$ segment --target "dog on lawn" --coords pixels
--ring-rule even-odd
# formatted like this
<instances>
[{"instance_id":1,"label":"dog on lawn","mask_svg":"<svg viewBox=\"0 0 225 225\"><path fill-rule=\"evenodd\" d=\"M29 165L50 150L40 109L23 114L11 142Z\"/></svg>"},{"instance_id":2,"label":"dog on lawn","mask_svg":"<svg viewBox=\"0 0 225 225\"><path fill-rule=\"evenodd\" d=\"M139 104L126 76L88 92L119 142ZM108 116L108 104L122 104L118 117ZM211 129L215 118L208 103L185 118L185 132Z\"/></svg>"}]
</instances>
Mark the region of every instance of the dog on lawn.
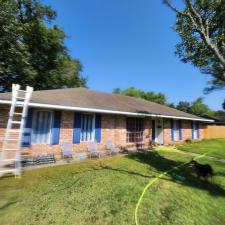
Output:
<instances>
[{"instance_id":1,"label":"dog on lawn","mask_svg":"<svg viewBox=\"0 0 225 225\"><path fill-rule=\"evenodd\" d=\"M188 164L189 167L195 170L196 173L199 179L202 177L203 178L206 180L209 178L207 177L211 177L212 180L214 173L212 167L208 164L201 164L196 161L192 159Z\"/></svg>"}]
</instances>

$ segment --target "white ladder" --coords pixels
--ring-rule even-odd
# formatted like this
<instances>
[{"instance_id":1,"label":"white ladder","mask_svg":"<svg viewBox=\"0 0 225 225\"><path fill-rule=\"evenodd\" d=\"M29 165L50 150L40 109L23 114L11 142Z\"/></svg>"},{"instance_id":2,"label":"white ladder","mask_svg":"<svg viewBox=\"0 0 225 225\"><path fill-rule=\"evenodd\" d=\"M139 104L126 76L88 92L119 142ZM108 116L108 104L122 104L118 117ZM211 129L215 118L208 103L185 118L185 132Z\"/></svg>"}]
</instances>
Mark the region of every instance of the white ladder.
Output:
<instances>
[{"instance_id":1,"label":"white ladder","mask_svg":"<svg viewBox=\"0 0 225 225\"><path fill-rule=\"evenodd\" d=\"M26 90L20 90L20 85L16 84L12 84L12 99L7 126L4 137L2 147L0 162L0 177L7 173L12 173L16 176L21 176L21 156L20 151L24 125L27 115L28 109L28 105L30 101L33 90L33 88L28 86L27 85ZM19 109L22 111L15 111Z\"/></svg>"}]
</instances>

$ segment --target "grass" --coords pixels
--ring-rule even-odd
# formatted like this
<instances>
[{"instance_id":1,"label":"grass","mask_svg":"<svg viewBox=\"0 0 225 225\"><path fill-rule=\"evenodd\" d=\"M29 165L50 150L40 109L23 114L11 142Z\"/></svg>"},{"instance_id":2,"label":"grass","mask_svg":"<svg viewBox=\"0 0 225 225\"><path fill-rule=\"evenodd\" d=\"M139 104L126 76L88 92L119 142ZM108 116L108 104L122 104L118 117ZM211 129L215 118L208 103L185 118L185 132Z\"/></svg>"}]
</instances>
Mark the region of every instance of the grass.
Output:
<instances>
[{"instance_id":1,"label":"grass","mask_svg":"<svg viewBox=\"0 0 225 225\"><path fill-rule=\"evenodd\" d=\"M225 139L210 139L208 140L206 139L200 142L195 142L187 144L177 146L178 149L183 151L192 152L200 154L205 154L203 153L210 152L206 155L224 159L225 159Z\"/></svg>"},{"instance_id":2,"label":"grass","mask_svg":"<svg viewBox=\"0 0 225 225\"><path fill-rule=\"evenodd\" d=\"M49 168L37 169L25 172L22 179L16 180L12 177L5 177L0 180L0 224L9 225L39 225L54 224L65 225L69 224L84 225L116 225L135 224L134 217L134 212L136 204L141 194L143 189L149 180L170 169L184 162L191 160L189 156L177 152L160 150L155 153L141 154L141 153L130 156L117 156L107 159L87 161L76 164L70 164L63 166L58 166ZM224 200L225 194L225 165L219 162L209 161L205 159L198 159L203 163L210 163L213 167L216 174L213 183L207 183L196 178L195 174L192 174L186 166L181 167L180 169L167 175L151 186L147 191L140 206L138 213L138 220L141 225L155 224L168 225L215 225L213 224L221 225L225 224L225 204Z\"/></svg>"}]
</instances>

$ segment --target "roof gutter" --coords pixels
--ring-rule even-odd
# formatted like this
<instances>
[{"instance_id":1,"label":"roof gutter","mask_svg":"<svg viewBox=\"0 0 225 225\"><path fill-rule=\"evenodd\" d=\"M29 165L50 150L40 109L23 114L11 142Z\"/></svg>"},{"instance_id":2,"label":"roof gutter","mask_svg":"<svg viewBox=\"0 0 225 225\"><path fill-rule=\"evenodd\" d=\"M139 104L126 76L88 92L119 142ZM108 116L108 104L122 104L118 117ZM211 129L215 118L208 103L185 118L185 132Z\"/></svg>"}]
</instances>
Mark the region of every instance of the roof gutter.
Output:
<instances>
[{"instance_id":1,"label":"roof gutter","mask_svg":"<svg viewBox=\"0 0 225 225\"><path fill-rule=\"evenodd\" d=\"M134 116L147 117L166 118L180 119L187 120L199 121L208 122L214 122L214 120L193 118L185 117L171 116L159 114L143 113L138 113L122 111L110 110L101 109L89 108L80 107L68 106L57 105L38 103L31 103L30 101L29 106L31 107L40 108L55 109L59 109L73 111L92 112L99 113L114 114L123 115ZM0 104L11 104L11 101L7 100L0 100ZM22 103L18 102L18 105L20 106L24 105Z\"/></svg>"}]
</instances>

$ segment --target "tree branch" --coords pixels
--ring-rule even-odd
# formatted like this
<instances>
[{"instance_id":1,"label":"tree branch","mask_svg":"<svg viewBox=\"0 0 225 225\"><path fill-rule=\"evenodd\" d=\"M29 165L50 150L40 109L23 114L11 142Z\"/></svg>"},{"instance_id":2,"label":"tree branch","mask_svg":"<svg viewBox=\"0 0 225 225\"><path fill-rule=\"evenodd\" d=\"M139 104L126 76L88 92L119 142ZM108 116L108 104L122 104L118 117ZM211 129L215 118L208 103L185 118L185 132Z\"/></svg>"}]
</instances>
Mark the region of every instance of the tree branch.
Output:
<instances>
[{"instance_id":1,"label":"tree branch","mask_svg":"<svg viewBox=\"0 0 225 225\"><path fill-rule=\"evenodd\" d=\"M164 0L164 3L171 9L178 14L179 14L190 19L191 22L194 27L194 28L200 35L203 41L206 45L212 52L217 58L222 66L224 71L225 71L225 59L221 53L220 52L217 46L211 42L209 35L208 19L205 24L206 25L204 25L202 17L193 6L192 0L184 0L186 4L188 11L187 13L182 12L175 7L175 6L171 4L170 0ZM224 76L225 78L225 74L223 74Z\"/></svg>"},{"instance_id":2,"label":"tree branch","mask_svg":"<svg viewBox=\"0 0 225 225\"><path fill-rule=\"evenodd\" d=\"M204 27L201 15L197 12L193 6L192 1L193 0L185 0L187 6L192 14L193 15L196 17L197 17L199 24L201 27L201 29L204 29Z\"/></svg>"},{"instance_id":3,"label":"tree branch","mask_svg":"<svg viewBox=\"0 0 225 225\"><path fill-rule=\"evenodd\" d=\"M171 3L169 0L164 0L164 4L165 4L171 9L178 14L185 16L186 14L183 12L182 12L179 10L173 5Z\"/></svg>"}]
</instances>

